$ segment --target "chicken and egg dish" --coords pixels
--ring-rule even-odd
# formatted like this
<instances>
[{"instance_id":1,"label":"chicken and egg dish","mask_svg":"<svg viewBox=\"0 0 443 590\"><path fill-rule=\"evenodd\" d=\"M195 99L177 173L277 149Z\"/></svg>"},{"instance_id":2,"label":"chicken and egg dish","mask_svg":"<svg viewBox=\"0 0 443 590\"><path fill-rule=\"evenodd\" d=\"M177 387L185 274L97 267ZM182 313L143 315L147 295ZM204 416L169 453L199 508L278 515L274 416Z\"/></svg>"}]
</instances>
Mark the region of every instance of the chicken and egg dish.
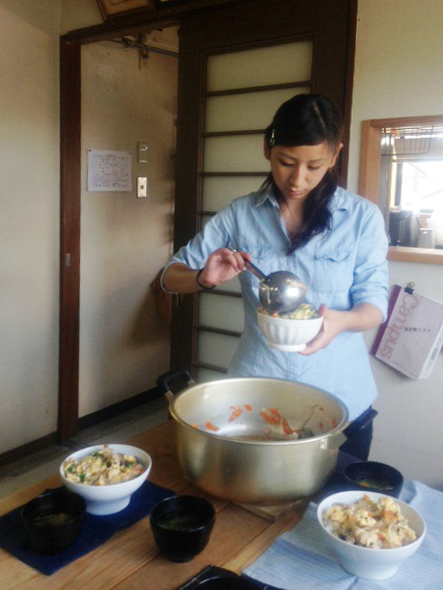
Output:
<instances>
[{"instance_id":1,"label":"chicken and egg dish","mask_svg":"<svg viewBox=\"0 0 443 590\"><path fill-rule=\"evenodd\" d=\"M116 452L106 444L103 449L97 450L93 453L78 460L68 458L63 465L63 471L66 479L72 482L87 485L100 486L124 482L133 479L141 474L146 468L136 457Z\"/></svg>"},{"instance_id":2,"label":"chicken and egg dish","mask_svg":"<svg viewBox=\"0 0 443 590\"><path fill-rule=\"evenodd\" d=\"M365 494L360 500L351 505L341 504L336 504L327 509L323 514L323 520L326 527L329 531L341 539L352 544L375 549L395 548L410 544L417 538L414 530L410 528L407 521L401 512L400 506L390 497L381 497L376 504Z\"/></svg>"},{"instance_id":3,"label":"chicken and egg dish","mask_svg":"<svg viewBox=\"0 0 443 590\"><path fill-rule=\"evenodd\" d=\"M284 313L280 313L276 312L272 313L267 312L263 307L259 307L259 312L274 317L284 319L296 319L301 320L318 318L319 315L315 308L310 304L302 303L294 310L290 312Z\"/></svg>"}]
</instances>

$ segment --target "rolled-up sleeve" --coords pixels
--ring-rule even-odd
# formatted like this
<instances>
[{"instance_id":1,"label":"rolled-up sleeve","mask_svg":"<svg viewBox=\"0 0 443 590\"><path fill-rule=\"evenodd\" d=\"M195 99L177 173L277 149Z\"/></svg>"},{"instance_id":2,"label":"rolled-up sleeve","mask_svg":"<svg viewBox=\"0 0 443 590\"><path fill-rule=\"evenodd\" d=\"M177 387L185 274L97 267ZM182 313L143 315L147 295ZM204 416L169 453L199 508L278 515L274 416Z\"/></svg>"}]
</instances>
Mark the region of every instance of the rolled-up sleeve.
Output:
<instances>
[{"instance_id":1,"label":"rolled-up sleeve","mask_svg":"<svg viewBox=\"0 0 443 590\"><path fill-rule=\"evenodd\" d=\"M163 281L164 274L171 265L177 263L182 263L195 270L202 269L205 265L207 260L211 253L220 248L230 246L230 230L234 222L234 216L231 207L230 207L216 214L193 239L175 253L164 268L160 278L160 284L163 290L170 293L164 286Z\"/></svg>"},{"instance_id":2,"label":"rolled-up sleeve","mask_svg":"<svg viewBox=\"0 0 443 590\"><path fill-rule=\"evenodd\" d=\"M378 208L372 204L365 211L361 220L359 240L354 272L354 281L350 293L353 306L363 303L373 304L380 309L383 315L383 321L387 316L387 308L388 268L387 261L388 243L383 216Z\"/></svg>"}]
</instances>

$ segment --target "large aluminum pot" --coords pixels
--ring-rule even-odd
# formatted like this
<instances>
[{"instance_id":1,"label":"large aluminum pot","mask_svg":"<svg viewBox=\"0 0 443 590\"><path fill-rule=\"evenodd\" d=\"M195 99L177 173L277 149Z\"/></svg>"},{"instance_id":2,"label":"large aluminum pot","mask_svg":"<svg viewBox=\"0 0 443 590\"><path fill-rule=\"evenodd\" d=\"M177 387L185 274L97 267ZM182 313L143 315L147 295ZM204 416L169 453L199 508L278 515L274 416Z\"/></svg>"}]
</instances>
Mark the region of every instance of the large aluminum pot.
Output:
<instances>
[{"instance_id":1,"label":"large aluminum pot","mask_svg":"<svg viewBox=\"0 0 443 590\"><path fill-rule=\"evenodd\" d=\"M339 447L346 438L343 433L348 417L347 409L341 401L327 392L294 382L268 378L236 378L189 385L174 397L171 391L165 391L170 402L169 411L177 426L178 460L186 478L209 494L238 503L274 505L311 495L322 488L335 469ZM297 439L297 434L287 433L298 428L313 435L308 438ZM157 382L165 388L165 380L161 378ZM277 415L280 419L270 424Z\"/></svg>"}]
</instances>

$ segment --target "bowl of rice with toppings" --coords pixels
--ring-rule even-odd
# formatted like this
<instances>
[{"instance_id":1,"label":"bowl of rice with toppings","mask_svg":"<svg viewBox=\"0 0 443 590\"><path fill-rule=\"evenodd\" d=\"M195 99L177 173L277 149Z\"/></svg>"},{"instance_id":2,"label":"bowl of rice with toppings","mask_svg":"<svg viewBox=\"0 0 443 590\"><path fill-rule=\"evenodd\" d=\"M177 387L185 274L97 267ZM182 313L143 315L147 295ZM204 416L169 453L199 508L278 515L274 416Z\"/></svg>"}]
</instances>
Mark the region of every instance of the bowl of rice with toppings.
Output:
<instances>
[{"instance_id":1,"label":"bowl of rice with toppings","mask_svg":"<svg viewBox=\"0 0 443 590\"><path fill-rule=\"evenodd\" d=\"M377 493L363 493L359 491L348 491L331 495L324 499L317 508L317 517L328 544L344 569L352 574L366 579L379 580L390 578L396 573L400 564L414 554L420 546L426 533L426 525L421 515L408 504L390 496Z\"/></svg>"},{"instance_id":2,"label":"bowl of rice with toppings","mask_svg":"<svg viewBox=\"0 0 443 590\"><path fill-rule=\"evenodd\" d=\"M151 458L145 451L129 445L117 444L110 444L87 447L68 456L60 466L60 475L65 486L72 491L84 497L87 503L87 512L98 515L111 514L123 510L129 503L132 495L146 480L152 466Z\"/></svg>"},{"instance_id":3,"label":"bowl of rice with toppings","mask_svg":"<svg viewBox=\"0 0 443 590\"><path fill-rule=\"evenodd\" d=\"M311 340L320 332L323 322L323 318L311 304L306 303L302 303L294 310L290 312L282 314L275 313L270 315L264 308L260 307L257 312L258 323L261 331L266 339L269 346L279 350L291 352L297 352L302 351Z\"/></svg>"}]
</instances>

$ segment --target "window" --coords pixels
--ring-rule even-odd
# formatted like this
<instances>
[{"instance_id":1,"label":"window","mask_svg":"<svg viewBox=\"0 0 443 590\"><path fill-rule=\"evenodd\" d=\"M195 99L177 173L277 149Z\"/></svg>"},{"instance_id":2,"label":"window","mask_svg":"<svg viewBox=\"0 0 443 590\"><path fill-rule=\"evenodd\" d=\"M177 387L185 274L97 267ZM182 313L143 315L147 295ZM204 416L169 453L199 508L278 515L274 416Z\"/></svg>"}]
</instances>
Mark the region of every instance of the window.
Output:
<instances>
[{"instance_id":1,"label":"window","mask_svg":"<svg viewBox=\"0 0 443 590\"><path fill-rule=\"evenodd\" d=\"M387 176L384 187L389 198L389 208L398 207L410 210L417 214L422 213L430 215L439 204L443 202L443 127L432 127L404 127L384 128L382 132L381 145L382 168L386 169Z\"/></svg>"},{"instance_id":2,"label":"window","mask_svg":"<svg viewBox=\"0 0 443 590\"><path fill-rule=\"evenodd\" d=\"M363 126L359 193L378 204L383 213L390 242L389 259L443 263L443 116L430 116L384 120L386 119L364 121ZM433 235L429 236L429 228Z\"/></svg>"}]
</instances>

